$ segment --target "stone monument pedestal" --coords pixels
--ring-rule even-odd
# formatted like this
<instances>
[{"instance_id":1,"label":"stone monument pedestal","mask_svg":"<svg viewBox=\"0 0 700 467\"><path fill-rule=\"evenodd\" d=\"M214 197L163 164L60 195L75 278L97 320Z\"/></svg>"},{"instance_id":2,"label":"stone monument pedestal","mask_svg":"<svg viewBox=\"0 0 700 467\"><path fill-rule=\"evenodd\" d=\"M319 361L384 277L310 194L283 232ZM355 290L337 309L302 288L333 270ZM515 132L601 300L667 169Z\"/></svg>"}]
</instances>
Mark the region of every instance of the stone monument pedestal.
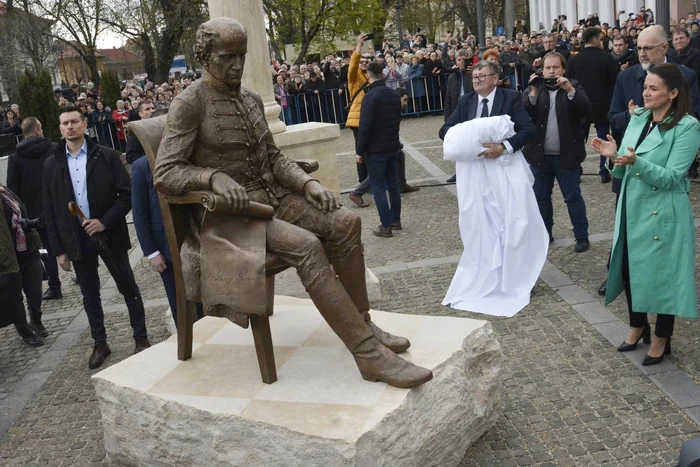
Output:
<instances>
[{"instance_id":1,"label":"stone monument pedestal","mask_svg":"<svg viewBox=\"0 0 700 467\"><path fill-rule=\"evenodd\" d=\"M339 196L340 192L339 173L336 153L337 149L336 142L340 135L339 126L335 124L314 122L287 126L285 132L273 134L275 142L284 155L292 159L316 159L319 163L319 170L310 175L315 178L324 186Z\"/></svg>"},{"instance_id":2,"label":"stone monument pedestal","mask_svg":"<svg viewBox=\"0 0 700 467\"><path fill-rule=\"evenodd\" d=\"M462 318L421 316L372 311L373 320L382 328L409 338L413 345L403 357L434 370L434 380L410 391L362 380L351 356L308 299L277 297L271 323L279 380L270 386L261 382L250 329L242 329L224 319L207 317L194 325L193 358L183 362L177 360L175 336L92 376L101 408L107 457L112 465L184 466L217 465L255 467L445 466L458 466L469 446L496 422L502 359L501 349L488 322Z\"/></svg>"}]
</instances>

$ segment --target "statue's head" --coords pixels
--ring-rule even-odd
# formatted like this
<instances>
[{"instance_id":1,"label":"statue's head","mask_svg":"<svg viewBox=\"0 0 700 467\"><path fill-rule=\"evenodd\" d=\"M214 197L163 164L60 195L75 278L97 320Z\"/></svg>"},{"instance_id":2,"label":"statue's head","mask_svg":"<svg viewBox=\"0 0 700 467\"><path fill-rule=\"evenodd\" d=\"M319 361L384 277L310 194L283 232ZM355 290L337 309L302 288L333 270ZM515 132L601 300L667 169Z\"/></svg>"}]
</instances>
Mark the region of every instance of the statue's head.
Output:
<instances>
[{"instance_id":1,"label":"statue's head","mask_svg":"<svg viewBox=\"0 0 700 467\"><path fill-rule=\"evenodd\" d=\"M239 22L231 18L219 17L210 20L200 25L196 35L195 55L197 59L212 76L230 86L240 85L242 77L247 49L247 31Z\"/></svg>"}]
</instances>

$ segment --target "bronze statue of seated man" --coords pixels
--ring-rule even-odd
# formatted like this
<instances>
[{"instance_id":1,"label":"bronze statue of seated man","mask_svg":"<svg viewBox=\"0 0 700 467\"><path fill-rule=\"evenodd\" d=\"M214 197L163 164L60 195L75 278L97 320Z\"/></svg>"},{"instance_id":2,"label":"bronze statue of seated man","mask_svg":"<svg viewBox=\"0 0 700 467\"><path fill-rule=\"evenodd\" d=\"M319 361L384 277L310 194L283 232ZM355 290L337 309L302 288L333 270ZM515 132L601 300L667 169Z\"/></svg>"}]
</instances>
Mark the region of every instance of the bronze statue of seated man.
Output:
<instances>
[{"instance_id":1,"label":"bronze statue of seated man","mask_svg":"<svg viewBox=\"0 0 700 467\"><path fill-rule=\"evenodd\" d=\"M265 253L272 253L294 267L314 303L328 324L352 353L362 377L370 381L380 380L397 387L414 387L432 379L432 372L396 356L411 345L406 338L393 336L377 327L370 319L359 216L340 206L337 197L282 154L275 144L266 122L261 97L241 85L247 45L247 32L239 22L229 18L215 18L201 25L197 32L196 56L205 69L201 78L178 95L171 104L154 171L154 180L158 190L169 195L181 195L189 191L210 190L225 198L229 212L216 216L200 207L191 212L188 235L181 252L188 299L204 301L206 314L226 317L245 327L248 320L241 313L255 313L259 304L256 290L265 288L258 275L264 266ZM271 206L275 212L271 219L261 220L243 216L252 202ZM329 243L332 249L331 261L326 255L319 238ZM235 243L244 244L239 252Z\"/></svg>"}]
</instances>

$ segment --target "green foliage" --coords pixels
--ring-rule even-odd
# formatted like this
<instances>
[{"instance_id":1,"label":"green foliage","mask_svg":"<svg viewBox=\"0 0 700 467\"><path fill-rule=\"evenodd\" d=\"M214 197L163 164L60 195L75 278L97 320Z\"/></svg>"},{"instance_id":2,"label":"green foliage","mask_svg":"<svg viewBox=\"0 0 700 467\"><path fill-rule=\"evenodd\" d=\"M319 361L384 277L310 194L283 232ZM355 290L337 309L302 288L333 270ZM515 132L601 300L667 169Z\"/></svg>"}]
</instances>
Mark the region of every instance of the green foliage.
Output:
<instances>
[{"instance_id":1,"label":"green foliage","mask_svg":"<svg viewBox=\"0 0 700 467\"><path fill-rule=\"evenodd\" d=\"M27 71L20 76L18 81L19 91L19 97L18 104L23 116L28 116L37 117L42 124L44 136L54 141L58 141L60 134L58 126L58 107L55 100L49 71L42 70L38 73Z\"/></svg>"},{"instance_id":2,"label":"green foliage","mask_svg":"<svg viewBox=\"0 0 700 467\"><path fill-rule=\"evenodd\" d=\"M118 77L116 73L109 71L104 71L101 76L102 90L101 96L103 104L113 109L116 108L116 104L117 100L121 99L121 89Z\"/></svg>"},{"instance_id":3,"label":"green foliage","mask_svg":"<svg viewBox=\"0 0 700 467\"><path fill-rule=\"evenodd\" d=\"M298 44L297 57L287 57L288 62L298 62L303 60L312 44L323 46L327 49L332 49L330 43L337 39L347 39L354 43L354 37L361 32L379 31L383 29L386 13L381 0L263 0L263 6L269 22L269 37L277 50L284 50L284 44Z\"/></svg>"}]
</instances>

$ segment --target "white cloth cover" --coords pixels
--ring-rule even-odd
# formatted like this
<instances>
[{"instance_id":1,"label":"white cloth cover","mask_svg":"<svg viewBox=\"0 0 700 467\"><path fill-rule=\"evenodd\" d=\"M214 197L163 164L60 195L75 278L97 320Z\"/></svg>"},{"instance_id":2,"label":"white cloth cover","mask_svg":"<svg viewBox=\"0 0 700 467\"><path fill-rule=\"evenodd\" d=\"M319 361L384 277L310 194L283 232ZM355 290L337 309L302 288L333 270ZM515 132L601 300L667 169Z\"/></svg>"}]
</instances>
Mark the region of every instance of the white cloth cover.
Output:
<instances>
[{"instance_id":1,"label":"white cloth cover","mask_svg":"<svg viewBox=\"0 0 700 467\"><path fill-rule=\"evenodd\" d=\"M456 161L457 188L460 232L464 250L455 275L442 304L453 308L497 316L511 317L529 304L531 292L546 261L549 237L540 214L532 186L535 180L521 151L492 160L477 156L484 150L483 143L501 142L515 134L513 121L506 115L475 119L456 125L447 132L444 142L444 159Z\"/></svg>"}]
</instances>

